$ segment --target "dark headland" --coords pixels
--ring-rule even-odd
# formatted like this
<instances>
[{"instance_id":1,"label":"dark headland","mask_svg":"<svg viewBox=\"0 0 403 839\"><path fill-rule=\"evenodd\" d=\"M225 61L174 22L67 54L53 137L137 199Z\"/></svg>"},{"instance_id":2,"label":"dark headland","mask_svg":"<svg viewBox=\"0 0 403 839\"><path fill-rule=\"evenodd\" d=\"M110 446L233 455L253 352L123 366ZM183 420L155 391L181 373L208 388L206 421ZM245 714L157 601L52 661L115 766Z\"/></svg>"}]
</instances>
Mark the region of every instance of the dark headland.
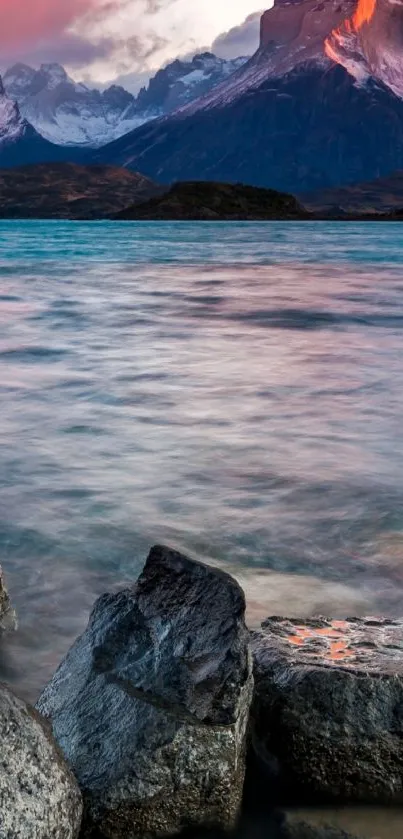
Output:
<instances>
[{"instance_id":1,"label":"dark headland","mask_svg":"<svg viewBox=\"0 0 403 839\"><path fill-rule=\"evenodd\" d=\"M201 221L228 220L249 220L253 221L274 219L283 220L295 220L309 218L309 214L294 196L274 190L245 185L213 182L190 181L176 183L164 194L154 197L143 203L134 205L116 215L117 220L197 220Z\"/></svg>"}]
</instances>

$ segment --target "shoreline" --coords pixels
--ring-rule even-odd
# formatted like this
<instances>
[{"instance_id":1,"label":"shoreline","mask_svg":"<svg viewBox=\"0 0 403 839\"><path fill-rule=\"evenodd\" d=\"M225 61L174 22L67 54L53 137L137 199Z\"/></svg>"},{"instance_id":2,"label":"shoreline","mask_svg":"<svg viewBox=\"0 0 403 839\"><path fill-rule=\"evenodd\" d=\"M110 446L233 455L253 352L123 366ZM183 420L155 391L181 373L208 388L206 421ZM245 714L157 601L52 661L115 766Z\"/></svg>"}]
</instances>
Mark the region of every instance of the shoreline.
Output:
<instances>
[{"instance_id":1,"label":"shoreline","mask_svg":"<svg viewBox=\"0 0 403 839\"><path fill-rule=\"evenodd\" d=\"M81 818L77 787L73 786L74 809L66 809L63 837L167 837L178 831L177 815L184 806L184 822L180 816L180 829L185 828L190 806L193 816L184 836L218 836L229 829L240 839L252 835L261 839L373 839L372 825L377 824L376 839L399 839L403 825L403 779L396 781L394 761L400 762L400 738L389 721L388 702L398 712L403 689L403 621L352 618L347 620L269 618L256 630L247 630L244 622L245 596L239 584L225 572L190 559L165 547L152 548L143 571L133 587L101 596L95 604L86 630L75 642L38 700L37 711L50 721L68 773L72 770L84 797L86 817L78 834L76 826ZM172 737L174 761L190 759L189 748L196 749L197 760L186 783L204 786L205 772L238 779L222 786L219 796L202 803L199 791L183 797L183 779L176 781L169 795L177 802L174 807L154 803L152 788L132 787L137 806L118 822L108 803L116 772L128 771L135 756L137 766L143 749L149 772L154 772L162 756L149 739L158 718L165 743ZM103 791L91 793L92 775L97 776L100 757L91 745L94 735L99 743L98 720L102 721L101 752L109 741ZM143 634L143 620L159 630L154 637ZM9 613L11 605L3 584L3 613ZM211 673L220 674L219 703L213 698L217 687ZM93 723L84 711L90 701L97 713ZM140 663L155 660L159 677ZM4 713L5 686L0 687L0 720ZM383 753L385 738L395 738L393 750ZM74 743L79 730L83 758ZM113 768L115 749L121 756L119 767ZM129 748L128 729L132 729L134 753ZM393 833L389 832L388 815L393 813ZM187 637L188 653L182 647L183 631ZM113 711L118 699L121 721ZM373 743L369 752L365 744L368 736ZM255 689L251 693L252 662ZM64 780L60 794L66 802ZM86 681L80 674L85 661ZM347 688L350 700L342 699ZM230 691L226 701L221 691ZM228 659L227 643L233 651Z\"/></svg>"}]
</instances>

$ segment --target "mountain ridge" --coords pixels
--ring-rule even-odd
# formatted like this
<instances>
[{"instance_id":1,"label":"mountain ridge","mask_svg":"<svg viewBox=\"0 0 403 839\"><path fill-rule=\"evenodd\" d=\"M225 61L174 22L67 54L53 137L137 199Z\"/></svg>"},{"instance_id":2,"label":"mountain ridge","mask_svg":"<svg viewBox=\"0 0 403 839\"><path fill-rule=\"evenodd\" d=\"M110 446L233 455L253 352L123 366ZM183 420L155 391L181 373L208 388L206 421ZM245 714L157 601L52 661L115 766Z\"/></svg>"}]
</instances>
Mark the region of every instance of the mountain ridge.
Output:
<instances>
[{"instance_id":1,"label":"mountain ridge","mask_svg":"<svg viewBox=\"0 0 403 839\"><path fill-rule=\"evenodd\" d=\"M403 99L378 75L358 79L340 61L332 59L326 51L327 41L332 32L340 30L353 16L358 4L349 0L299 0L295 2L276 1L274 6L263 14L260 45L257 53L224 82L202 97L178 109L172 114L140 128L101 150L99 160L141 170L154 179L166 183L178 180L209 180L245 183L295 193L378 177L403 166ZM369 37L364 25L363 34Z\"/></svg>"},{"instance_id":2,"label":"mountain ridge","mask_svg":"<svg viewBox=\"0 0 403 839\"><path fill-rule=\"evenodd\" d=\"M18 63L9 68L3 76L4 87L9 97L17 103L22 115L44 139L59 145L87 148L97 148L122 136L143 124L164 115L189 102L225 79L244 62L244 58L228 60L218 58L210 53L201 53L186 61L175 60L157 72L151 79L147 88L142 88L137 97L118 85L112 85L102 91L74 81L60 64L42 64L37 71L26 64Z\"/></svg>"}]
</instances>

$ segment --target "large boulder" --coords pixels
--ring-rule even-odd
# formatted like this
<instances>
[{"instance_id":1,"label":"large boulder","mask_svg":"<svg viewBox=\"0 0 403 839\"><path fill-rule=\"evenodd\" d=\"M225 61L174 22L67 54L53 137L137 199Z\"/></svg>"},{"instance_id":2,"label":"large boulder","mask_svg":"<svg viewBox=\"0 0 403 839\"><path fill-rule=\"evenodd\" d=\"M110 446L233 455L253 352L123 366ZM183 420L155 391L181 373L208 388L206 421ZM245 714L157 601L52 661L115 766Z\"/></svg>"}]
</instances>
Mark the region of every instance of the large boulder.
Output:
<instances>
[{"instance_id":1,"label":"large boulder","mask_svg":"<svg viewBox=\"0 0 403 839\"><path fill-rule=\"evenodd\" d=\"M82 811L82 800L78 785L54 742L49 725L37 712L11 693L4 685L0 685L0 741L1 745L0 772L0 839L76 839L80 830Z\"/></svg>"},{"instance_id":2,"label":"large boulder","mask_svg":"<svg viewBox=\"0 0 403 839\"><path fill-rule=\"evenodd\" d=\"M255 753L263 766L269 769L293 795L303 801L330 801L381 804L403 804L403 621L353 619L346 621L311 620L304 622L273 618L264 622L261 632L252 634L254 661L255 693L252 712L252 737Z\"/></svg>"},{"instance_id":3,"label":"large boulder","mask_svg":"<svg viewBox=\"0 0 403 839\"><path fill-rule=\"evenodd\" d=\"M16 615L12 607L6 586L5 584L3 572L0 565L0 633L16 628L17 623L16 619Z\"/></svg>"},{"instance_id":4,"label":"large boulder","mask_svg":"<svg viewBox=\"0 0 403 839\"><path fill-rule=\"evenodd\" d=\"M238 815L244 779L246 732L253 685L252 665L244 619L245 598L238 584L224 573L195 562L167 548L155 547L150 553L143 572L135 586L116 594L106 594L97 601L84 634L77 640L37 703L40 712L51 719L54 733L79 782L85 798L85 835L92 835L92 830L111 839L172 834L187 825L205 824L231 828Z\"/></svg>"}]
</instances>

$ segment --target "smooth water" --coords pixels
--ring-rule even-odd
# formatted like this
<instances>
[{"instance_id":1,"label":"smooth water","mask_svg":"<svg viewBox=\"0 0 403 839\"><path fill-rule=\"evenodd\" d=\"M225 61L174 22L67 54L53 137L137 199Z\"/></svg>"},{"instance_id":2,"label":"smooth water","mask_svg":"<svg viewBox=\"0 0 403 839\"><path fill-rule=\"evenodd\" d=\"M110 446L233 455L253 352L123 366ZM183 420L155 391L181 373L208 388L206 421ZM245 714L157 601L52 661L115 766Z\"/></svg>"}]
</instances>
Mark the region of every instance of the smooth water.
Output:
<instances>
[{"instance_id":1,"label":"smooth water","mask_svg":"<svg viewBox=\"0 0 403 839\"><path fill-rule=\"evenodd\" d=\"M151 544L164 541L237 574L247 592L250 623L268 614L403 614L403 226L392 224L261 223L257 224L1 222L0 229L0 557L20 620L19 632L1 644L0 677L16 685L22 694L33 699L85 622L96 595L136 579Z\"/></svg>"}]
</instances>

